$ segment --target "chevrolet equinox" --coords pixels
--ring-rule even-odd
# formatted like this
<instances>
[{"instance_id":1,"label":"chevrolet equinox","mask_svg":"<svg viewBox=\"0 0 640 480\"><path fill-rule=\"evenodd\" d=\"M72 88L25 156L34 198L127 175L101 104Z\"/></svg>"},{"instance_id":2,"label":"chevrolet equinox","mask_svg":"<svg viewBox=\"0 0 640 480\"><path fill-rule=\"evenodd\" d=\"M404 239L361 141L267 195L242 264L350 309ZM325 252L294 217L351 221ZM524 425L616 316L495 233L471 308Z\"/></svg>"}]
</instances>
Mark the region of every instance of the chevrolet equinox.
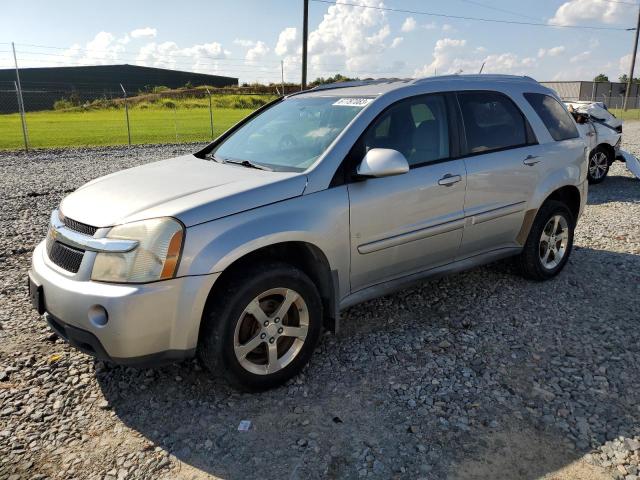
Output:
<instances>
[{"instance_id":1,"label":"chevrolet equinox","mask_svg":"<svg viewBox=\"0 0 640 480\"><path fill-rule=\"evenodd\" d=\"M455 75L420 79L350 82L320 87L283 97L257 110L197 153L143 165L95 179L64 198L52 215L46 239L34 250L28 288L33 305L59 336L75 347L98 358L126 365L153 365L198 356L211 373L245 389L264 389L286 382L307 364L324 329L338 330L340 310L435 275L449 274L513 255L524 277L538 281L552 278L563 269L571 252L575 227L587 197L587 150L573 119L555 93L527 77L492 75Z\"/></svg>"}]
</instances>

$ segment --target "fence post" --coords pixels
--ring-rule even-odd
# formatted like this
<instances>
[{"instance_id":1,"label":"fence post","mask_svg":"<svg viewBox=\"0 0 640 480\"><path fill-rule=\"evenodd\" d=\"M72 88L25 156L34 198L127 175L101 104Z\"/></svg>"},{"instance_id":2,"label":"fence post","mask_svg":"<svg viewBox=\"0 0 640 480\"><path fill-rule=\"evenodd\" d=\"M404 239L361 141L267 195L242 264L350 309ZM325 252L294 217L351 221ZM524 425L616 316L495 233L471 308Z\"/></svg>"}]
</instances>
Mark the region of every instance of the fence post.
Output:
<instances>
[{"instance_id":1,"label":"fence post","mask_svg":"<svg viewBox=\"0 0 640 480\"><path fill-rule=\"evenodd\" d=\"M28 139L28 135L26 123L24 107L21 93L22 93L16 82L14 80L14 84L16 91L17 99L19 111L21 118L23 136L25 151L28 152L29 150Z\"/></svg>"},{"instance_id":2,"label":"fence post","mask_svg":"<svg viewBox=\"0 0 640 480\"><path fill-rule=\"evenodd\" d=\"M124 95L125 111L128 136L128 145L131 146L131 139L130 124L129 119L128 106L127 93L122 84L120 84L120 86Z\"/></svg>"},{"instance_id":3,"label":"fence post","mask_svg":"<svg viewBox=\"0 0 640 480\"><path fill-rule=\"evenodd\" d=\"M211 135L212 141L214 138L214 127L213 120L212 103L211 94L208 88L205 88L208 95L209 103L210 123Z\"/></svg>"},{"instance_id":4,"label":"fence post","mask_svg":"<svg viewBox=\"0 0 640 480\"><path fill-rule=\"evenodd\" d=\"M24 102L21 88L17 58L15 50L15 46L12 41L12 47L14 59L15 68L16 72L16 80L14 83L16 89L19 111L20 111L23 136L25 147L25 151L28 152L29 148L28 133L26 121Z\"/></svg>"},{"instance_id":5,"label":"fence post","mask_svg":"<svg viewBox=\"0 0 640 480\"><path fill-rule=\"evenodd\" d=\"M179 143L178 136L177 114L177 105L174 103L173 109L174 113L174 125L175 137L176 143Z\"/></svg>"}]
</instances>

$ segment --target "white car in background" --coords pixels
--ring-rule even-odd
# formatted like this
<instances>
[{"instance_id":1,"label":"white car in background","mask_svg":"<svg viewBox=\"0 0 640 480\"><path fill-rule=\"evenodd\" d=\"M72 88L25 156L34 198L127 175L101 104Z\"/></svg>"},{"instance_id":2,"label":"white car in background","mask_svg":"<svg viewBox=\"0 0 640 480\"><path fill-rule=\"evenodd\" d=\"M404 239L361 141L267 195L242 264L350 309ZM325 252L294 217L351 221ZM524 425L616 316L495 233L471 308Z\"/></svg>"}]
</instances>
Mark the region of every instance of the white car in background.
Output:
<instances>
[{"instance_id":1,"label":"white car in background","mask_svg":"<svg viewBox=\"0 0 640 480\"><path fill-rule=\"evenodd\" d=\"M601 102L579 101L565 103L577 122L579 131L586 141L589 149L589 162L588 177L589 183L594 184L600 183L606 178L611 164L617 159L624 161L624 157L621 154L620 147L622 135L622 121L609 112L605 104Z\"/></svg>"}]
</instances>

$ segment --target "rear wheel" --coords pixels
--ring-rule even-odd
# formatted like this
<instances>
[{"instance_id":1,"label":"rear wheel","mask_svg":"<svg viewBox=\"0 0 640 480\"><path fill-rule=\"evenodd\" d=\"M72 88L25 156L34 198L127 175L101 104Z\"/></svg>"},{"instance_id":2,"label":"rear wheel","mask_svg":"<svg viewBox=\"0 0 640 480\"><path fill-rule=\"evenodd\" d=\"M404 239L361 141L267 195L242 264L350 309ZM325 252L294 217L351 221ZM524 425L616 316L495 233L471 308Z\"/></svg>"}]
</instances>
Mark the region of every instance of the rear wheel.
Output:
<instances>
[{"instance_id":1,"label":"rear wheel","mask_svg":"<svg viewBox=\"0 0 640 480\"><path fill-rule=\"evenodd\" d=\"M589 157L588 176L588 180L590 184L597 184L603 182L609 172L609 167L613 160L610 155L606 150L599 148L595 148L591 153Z\"/></svg>"},{"instance_id":2,"label":"rear wheel","mask_svg":"<svg viewBox=\"0 0 640 480\"><path fill-rule=\"evenodd\" d=\"M522 274L527 278L540 281L550 279L559 273L567 262L572 249L575 223L572 213L565 204L557 201L549 200L540 208L523 249L518 259Z\"/></svg>"},{"instance_id":3,"label":"rear wheel","mask_svg":"<svg viewBox=\"0 0 640 480\"><path fill-rule=\"evenodd\" d=\"M283 383L300 371L309 360L320 336L322 327L322 304L315 285L302 271L283 263L271 263L239 272L226 281L222 291L217 291L206 311L200 336L198 353L204 364L214 375L224 377L235 386L246 389L255 390L267 389Z\"/></svg>"}]
</instances>

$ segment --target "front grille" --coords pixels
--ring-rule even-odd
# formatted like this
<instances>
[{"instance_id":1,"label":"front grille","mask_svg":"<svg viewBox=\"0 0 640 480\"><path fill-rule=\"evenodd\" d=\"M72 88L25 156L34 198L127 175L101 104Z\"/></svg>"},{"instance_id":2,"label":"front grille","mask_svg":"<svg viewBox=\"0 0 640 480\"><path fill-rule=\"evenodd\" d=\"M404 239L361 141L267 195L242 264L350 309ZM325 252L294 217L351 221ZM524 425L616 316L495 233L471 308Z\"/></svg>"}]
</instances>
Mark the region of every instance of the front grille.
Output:
<instances>
[{"instance_id":1,"label":"front grille","mask_svg":"<svg viewBox=\"0 0 640 480\"><path fill-rule=\"evenodd\" d=\"M48 255L51 261L58 266L72 273L77 273L80 267L84 254L84 250L73 248L54 240L48 235L46 246Z\"/></svg>"},{"instance_id":2,"label":"front grille","mask_svg":"<svg viewBox=\"0 0 640 480\"><path fill-rule=\"evenodd\" d=\"M63 222L66 227L72 230L88 236L93 236L98 229L97 227L91 226L63 216Z\"/></svg>"}]
</instances>

